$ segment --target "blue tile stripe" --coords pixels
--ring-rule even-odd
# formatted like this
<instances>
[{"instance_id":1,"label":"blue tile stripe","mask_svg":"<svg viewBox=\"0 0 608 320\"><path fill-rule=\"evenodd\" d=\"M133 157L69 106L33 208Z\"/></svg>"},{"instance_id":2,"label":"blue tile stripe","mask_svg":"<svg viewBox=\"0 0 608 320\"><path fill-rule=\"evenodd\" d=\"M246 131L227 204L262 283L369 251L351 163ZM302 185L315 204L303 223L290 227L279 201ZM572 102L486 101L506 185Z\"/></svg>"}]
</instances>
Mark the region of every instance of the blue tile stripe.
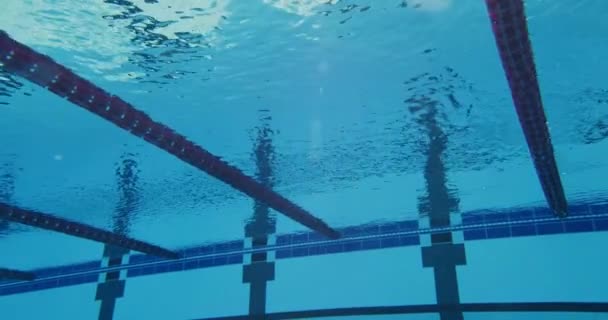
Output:
<instances>
[{"instance_id":1,"label":"blue tile stripe","mask_svg":"<svg viewBox=\"0 0 608 320\"><path fill-rule=\"evenodd\" d=\"M57 267L34 270L38 280L26 282L14 280L10 281L0 281L0 296L74 285L97 282L100 273L122 270L127 270L127 277L133 277L237 264L243 264L243 255L259 252L275 251L275 259L282 259L347 252L419 245L421 234L463 231L465 241L473 240L583 232L608 231L608 204L576 205L570 206L570 216L564 219L556 218L548 209L540 207L496 211L482 210L462 213L462 224L443 228L420 228L417 219L399 222L380 223L346 227L340 230L344 238L329 241L315 233L310 232L277 235L276 245L245 249L243 240L238 240L194 247L181 250L181 260L164 260L151 255L135 254L130 256L129 264L112 267L101 267L101 261L93 261Z\"/></svg>"},{"instance_id":2,"label":"blue tile stripe","mask_svg":"<svg viewBox=\"0 0 608 320\"><path fill-rule=\"evenodd\" d=\"M550 210L542 207L530 208L524 208L520 210L510 210L502 212L479 211L463 213L462 218L462 226L465 241L487 239L512 237L529 236L598 231L608 231L607 217L608 213L608 204L596 204L592 205L574 205L570 207L570 215L565 219L556 218Z\"/></svg>"}]
</instances>

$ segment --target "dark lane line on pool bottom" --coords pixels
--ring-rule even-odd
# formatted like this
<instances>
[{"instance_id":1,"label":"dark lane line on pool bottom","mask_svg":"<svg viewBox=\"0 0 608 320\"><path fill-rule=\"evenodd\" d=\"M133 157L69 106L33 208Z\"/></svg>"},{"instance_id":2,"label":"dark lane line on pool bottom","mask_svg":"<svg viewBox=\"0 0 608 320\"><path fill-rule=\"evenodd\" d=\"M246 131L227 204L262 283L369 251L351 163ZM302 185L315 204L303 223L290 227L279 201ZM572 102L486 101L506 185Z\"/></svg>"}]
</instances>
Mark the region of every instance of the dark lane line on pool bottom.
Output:
<instances>
[{"instance_id":1,"label":"dark lane line on pool bottom","mask_svg":"<svg viewBox=\"0 0 608 320\"><path fill-rule=\"evenodd\" d=\"M496 303L489 302L485 303L465 303L454 305L443 304L425 305L381 306L323 309L281 312L267 314L266 320L277 320L348 316L379 315L384 315L429 314L433 313L446 314L463 313L530 312L538 313L547 312L588 313L604 313L608 312L608 303L561 302L533 302L521 303L515 302L511 303L507 302ZM196 320L244 320L251 319L244 315L239 316L232 316L203 318L193 319Z\"/></svg>"}]
</instances>

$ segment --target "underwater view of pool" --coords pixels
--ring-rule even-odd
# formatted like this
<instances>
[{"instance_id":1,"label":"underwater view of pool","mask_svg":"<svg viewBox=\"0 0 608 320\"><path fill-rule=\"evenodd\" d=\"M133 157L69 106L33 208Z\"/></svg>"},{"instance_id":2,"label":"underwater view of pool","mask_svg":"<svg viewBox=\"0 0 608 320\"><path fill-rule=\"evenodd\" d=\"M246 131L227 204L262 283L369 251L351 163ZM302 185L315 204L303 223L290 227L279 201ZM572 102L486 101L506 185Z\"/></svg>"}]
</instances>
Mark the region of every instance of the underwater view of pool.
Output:
<instances>
[{"instance_id":1,"label":"underwater view of pool","mask_svg":"<svg viewBox=\"0 0 608 320\"><path fill-rule=\"evenodd\" d=\"M498 319L608 319L608 259L604 247L608 239L608 86L606 0L584 0L6 0L0 12L0 302L1 319L386 319L445 320Z\"/></svg>"}]
</instances>

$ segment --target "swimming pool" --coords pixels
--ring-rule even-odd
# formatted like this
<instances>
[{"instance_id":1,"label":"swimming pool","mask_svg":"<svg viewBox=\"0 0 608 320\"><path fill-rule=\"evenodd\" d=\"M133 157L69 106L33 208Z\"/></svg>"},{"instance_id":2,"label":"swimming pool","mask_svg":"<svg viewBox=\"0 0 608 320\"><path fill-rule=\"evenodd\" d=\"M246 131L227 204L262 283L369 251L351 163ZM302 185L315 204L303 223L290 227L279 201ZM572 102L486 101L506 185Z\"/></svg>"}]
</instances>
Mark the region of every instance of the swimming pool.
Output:
<instances>
[{"instance_id":1,"label":"swimming pool","mask_svg":"<svg viewBox=\"0 0 608 320\"><path fill-rule=\"evenodd\" d=\"M7 319L297 319L307 318L416 319L608 319L607 262L602 244L608 239L608 203L606 199L608 115L603 54L608 48L603 38L605 2L599 0L571 1L514 0L461 1L449 0L251 0L104 0L10 0L0 14L0 218L0 314Z\"/></svg>"}]
</instances>

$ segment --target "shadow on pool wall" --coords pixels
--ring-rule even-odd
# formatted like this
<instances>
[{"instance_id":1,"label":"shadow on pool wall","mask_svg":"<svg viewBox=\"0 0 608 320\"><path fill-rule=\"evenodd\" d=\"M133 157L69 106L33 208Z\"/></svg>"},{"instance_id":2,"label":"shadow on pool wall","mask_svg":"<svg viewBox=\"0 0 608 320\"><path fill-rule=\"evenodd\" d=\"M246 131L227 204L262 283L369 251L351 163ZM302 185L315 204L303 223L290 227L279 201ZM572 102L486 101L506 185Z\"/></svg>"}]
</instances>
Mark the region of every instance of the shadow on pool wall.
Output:
<instances>
[{"instance_id":1,"label":"shadow on pool wall","mask_svg":"<svg viewBox=\"0 0 608 320\"><path fill-rule=\"evenodd\" d=\"M0 165L0 202L10 202L14 192L14 188L15 172L14 163L11 161ZM9 232L10 225L8 221L4 219L0 219L0 237Z\"/></svg>"}]
</instances>

